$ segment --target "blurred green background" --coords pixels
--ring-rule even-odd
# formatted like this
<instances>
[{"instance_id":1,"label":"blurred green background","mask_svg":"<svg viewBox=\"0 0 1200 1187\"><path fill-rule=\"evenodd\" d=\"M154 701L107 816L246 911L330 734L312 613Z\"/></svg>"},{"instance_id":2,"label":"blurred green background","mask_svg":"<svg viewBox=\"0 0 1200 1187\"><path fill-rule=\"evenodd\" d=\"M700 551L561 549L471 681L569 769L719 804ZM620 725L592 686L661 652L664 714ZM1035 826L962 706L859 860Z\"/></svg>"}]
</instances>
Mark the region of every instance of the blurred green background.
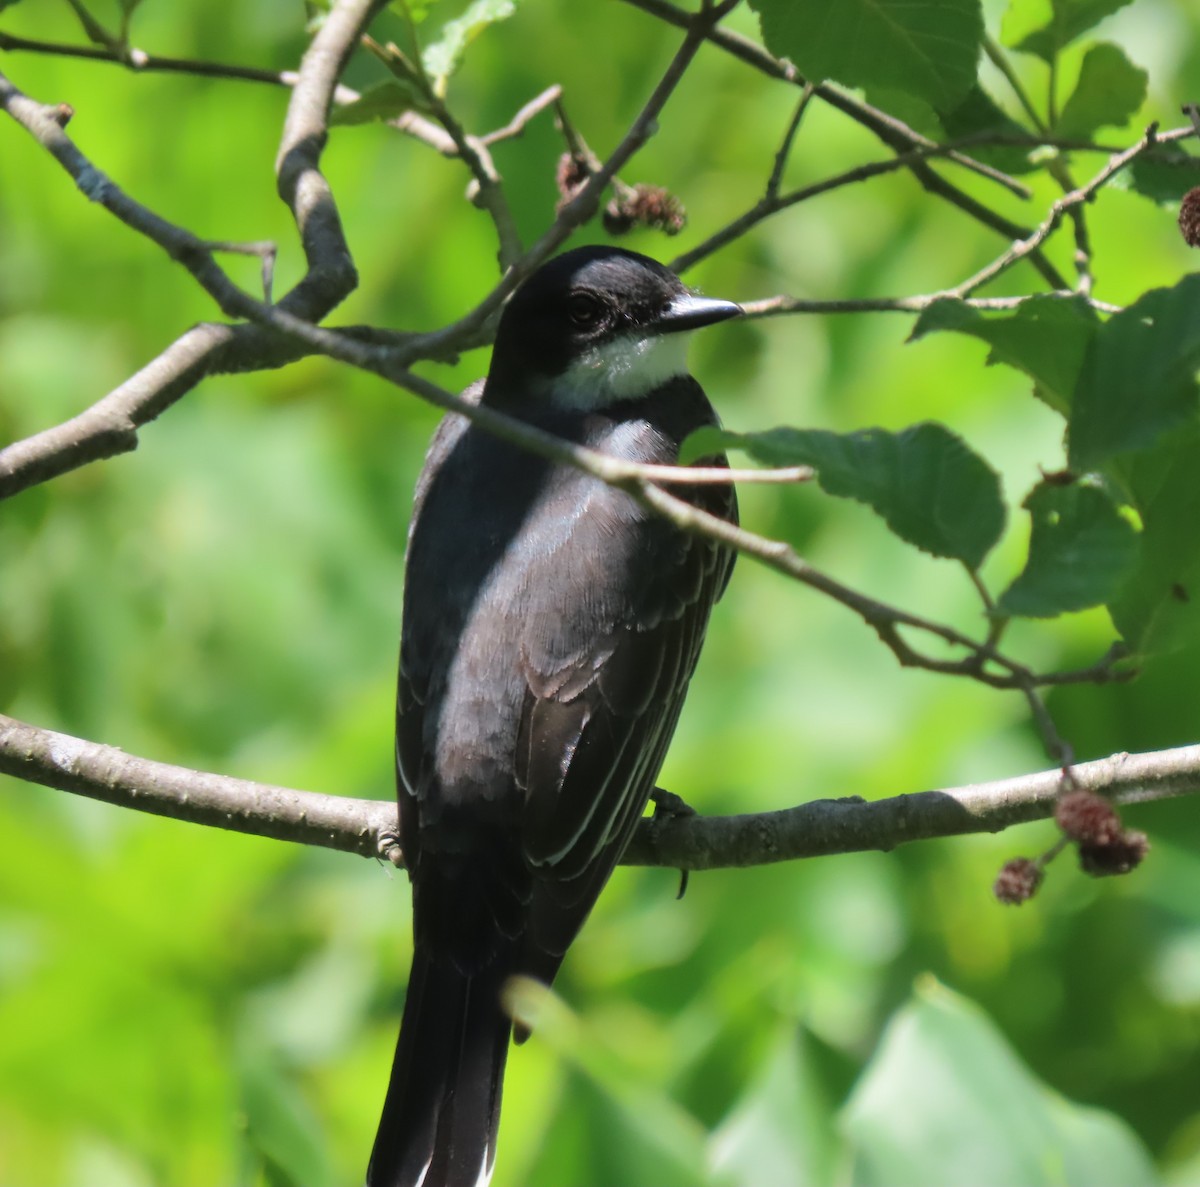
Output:
<instances>
[{"instance_id":1,"label":"blurred green background","mask_svg":"<svg viewBox=\"0 0 1200 1187\"><path fill-rule=\"evenodd\" d=\"M1051 825L767 868L696 875L680 903L672 870L619 870L555 985L567 1011L510 1059L496 1187L662 1187L673 1184L1200 1182L1200 822L1186 799L1126 812L1153 840L1151 859L1129 879L1089 881L1061 859L1038 898L1018 911L997 905L989 887L1003 860L1050 844ZM409 957L407 882L378 863L156 819L0 779L0 1186L170 1187L361 1182L390 1062ZM150 757L324 792L391 797L392 705L403 552L413 481L437 413L377 380L318 359L274 373L210 380L142 433L139 451L23 493L0 508L0 710ZM720 608L662 781L705 813L746 812L836 795L875 797L1033 771L1048 765L1019 696L900 668L850 613L743 560ZM85 198L24 131L0 123L0 441L18 439L84 409L215 309L185 272ZM998 588L1019 568L1027 526L1017 504L1039 473L1062 466L1061 425L1013 371L985 367L983 344L938 334L906 348L908 316L788 317L716 328L697 341L693 366L731 428L901 426L937 418L1003 468L1012 537L984 570ZM280 292L304 264L271 171L287 94L283 89L12 53L0 65L34 98L75 107L70 133L90 159L151 209L205 237L278 241ZM336 130L324 159L363 281L334 319L426 330L460 315L496 280L491 224L465 201L463 168L376 124ZM1005 244L900 173L811 201L764 225L686 277L711 295L849 297L929 292L958 282ZM601 155L613 147L666 64L680 35L621 3L528 2L473 45L449 101L471 131L497 128L544 86L561 81L573 121ZM669 185L688 204L690 226L676 241L639 231L627 245L669 260L759 196L797 93L706 47L624 179ZM977 600L959 569L907 550L863 509L804 490L745 489L746 525L793 542L812 563L875 596L977 630ZM1196 741L1200 675L1194 652L1156 661L1134 685L1062 690L1050 705L1081 759ZM146 1L134 22L134 43L151 52L290 69L306 44L300 4ZM1122 303L1192 267L1171 215L1129 192L1107 190L1090 211L1099 298ZM1099 30L1151 73L1150 117L1175 126L1180 101L1200 99L1200 15L1187 0L1140 0ZM533 239L552 217L559 139L545 115L495 152L523 236ZM787 180L798 185L888 153L848 119L814 103L797 142ZM1021 658L1045 667L1090 662L1112 639L1099 612L1015 630ZM3 31L79 43L68 6L28 0L0 13ZM969 174L953 175L965 189L1032 225L1055 194L1044 181L1028 204ZM456 389L486 369L486 351L423 372ZM1039 278L1018 267L995 292L1036 291ZM361 87L380 77L374 62L356 59L346 81ZM255 262L225 259L251 288ZM730 25L753 36L753 14L740 9ZM1110 1111L1123 1123L1071 1108L1067 1100ZM1067 236L1050 253L1071 274ZM1081 1171L1067 1150L1098 1160Z\"/></svg>"}]
</instances>

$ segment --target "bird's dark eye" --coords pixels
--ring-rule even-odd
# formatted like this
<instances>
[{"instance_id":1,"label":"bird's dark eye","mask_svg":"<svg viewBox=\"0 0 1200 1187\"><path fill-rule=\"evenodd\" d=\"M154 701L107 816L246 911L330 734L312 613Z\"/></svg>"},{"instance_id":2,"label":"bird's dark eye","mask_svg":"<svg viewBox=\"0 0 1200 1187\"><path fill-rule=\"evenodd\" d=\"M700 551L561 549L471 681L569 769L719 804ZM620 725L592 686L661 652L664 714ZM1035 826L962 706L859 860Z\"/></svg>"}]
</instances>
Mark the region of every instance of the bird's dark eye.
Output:
<instances>
[{"instance_id":1,"label":"bird's dark eye","mask_svg":"<svg viewBox=\"0 0 1200 1187\"><path fill-rule=\"evenodd\" d=\"M567 313L573 325L579 329L588 330L595 328L603 318L604 311L602 303L594 296L585 292L571 293L567 301Z\"/></svg>"}]
</instances>

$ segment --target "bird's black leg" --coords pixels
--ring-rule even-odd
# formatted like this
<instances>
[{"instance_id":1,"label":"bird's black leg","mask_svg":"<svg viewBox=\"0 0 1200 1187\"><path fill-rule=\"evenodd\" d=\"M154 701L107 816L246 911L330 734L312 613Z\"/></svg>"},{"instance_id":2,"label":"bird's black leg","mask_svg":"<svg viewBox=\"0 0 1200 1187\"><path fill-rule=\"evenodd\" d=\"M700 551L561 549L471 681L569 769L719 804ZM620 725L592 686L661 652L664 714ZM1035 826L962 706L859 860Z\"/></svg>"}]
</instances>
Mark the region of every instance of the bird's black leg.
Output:
<instances>
[{"instance_id":1,"label":"bird's black leg","mask_svg":"<svg viewBox=\"0 0 1200 1187\"><path fill-rule=\"evenodd\" d=\"M658 824L671 819L695 815L696 811L678 795L662 788L655 787L651 793L650 800L654 804L653 823ZM688 887L690 870L680 869L680 881L676 899L681 900L684 896Z\"/></svg>"}]
</instances>

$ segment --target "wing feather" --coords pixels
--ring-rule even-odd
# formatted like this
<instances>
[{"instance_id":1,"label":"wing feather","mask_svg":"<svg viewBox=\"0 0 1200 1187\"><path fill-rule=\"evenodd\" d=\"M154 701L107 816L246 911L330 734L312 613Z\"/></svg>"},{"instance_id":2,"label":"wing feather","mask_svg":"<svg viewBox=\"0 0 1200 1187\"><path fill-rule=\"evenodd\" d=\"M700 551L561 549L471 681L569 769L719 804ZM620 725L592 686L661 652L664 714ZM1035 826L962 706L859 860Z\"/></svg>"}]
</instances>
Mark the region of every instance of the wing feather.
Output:
<instances>
[{"instance_id":1,"label":"wing feather","mask_svg":"<svg viewBox=\"0 0 1200 1187\"><path fill-rule=\"evenodd\" d=\"M710 540L681 532L628 496L570 468L549 466L456 421L435 442L418 494L422 520L410 543L397 739L402 839L407 861L425 864L429 898L441 899L429 936L457 950L455 917L468 900L491 900L491 928L519 945L518 968L549 982L644 812L680 712L712 607L727 582L733 555ZM686 432L714 418L698 384L681 378L654 408L630 407L619 419L594 414L574 424L543 427L630 460L673 463ZM736 522L736 502L732 487L695 487L684 495L698 507ZM464 503L475 516L468 547L457 537Z\"/></svg>"}]
</instances>

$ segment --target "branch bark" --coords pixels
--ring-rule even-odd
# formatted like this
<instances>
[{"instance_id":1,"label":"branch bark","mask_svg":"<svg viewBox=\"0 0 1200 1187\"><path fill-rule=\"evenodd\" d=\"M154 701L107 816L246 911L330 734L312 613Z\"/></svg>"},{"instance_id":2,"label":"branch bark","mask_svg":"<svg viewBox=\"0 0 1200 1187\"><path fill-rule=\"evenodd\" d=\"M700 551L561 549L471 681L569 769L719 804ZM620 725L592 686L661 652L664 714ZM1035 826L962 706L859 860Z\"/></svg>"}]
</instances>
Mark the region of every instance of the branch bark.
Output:
<instances>
[{"instance_id":1,"label":"branch bark","mask_svg":"<svg viewBox=\"0 0 1200 1187\"><path fill-rule=\"evenodd\" d=\"M270 838L325 847L402 864L394 803L306 792L188 769L130 755L119 749L42 728L0 714L0 774L169 818ZM623 864L700 870L750 866L840 853L889 849L913 841L981 832L998 832L1013 825L1052 817L1063 776L1055 770L960 788L904 794L868 803L858 797L818 800L780 811L732 816L668 816L643 820L623 859ZM1075 786L1105 794L1121 805L1200 793L1200 745L1152 753L1118 755L1073 767Z\"/></svg>"}]
</instances>

